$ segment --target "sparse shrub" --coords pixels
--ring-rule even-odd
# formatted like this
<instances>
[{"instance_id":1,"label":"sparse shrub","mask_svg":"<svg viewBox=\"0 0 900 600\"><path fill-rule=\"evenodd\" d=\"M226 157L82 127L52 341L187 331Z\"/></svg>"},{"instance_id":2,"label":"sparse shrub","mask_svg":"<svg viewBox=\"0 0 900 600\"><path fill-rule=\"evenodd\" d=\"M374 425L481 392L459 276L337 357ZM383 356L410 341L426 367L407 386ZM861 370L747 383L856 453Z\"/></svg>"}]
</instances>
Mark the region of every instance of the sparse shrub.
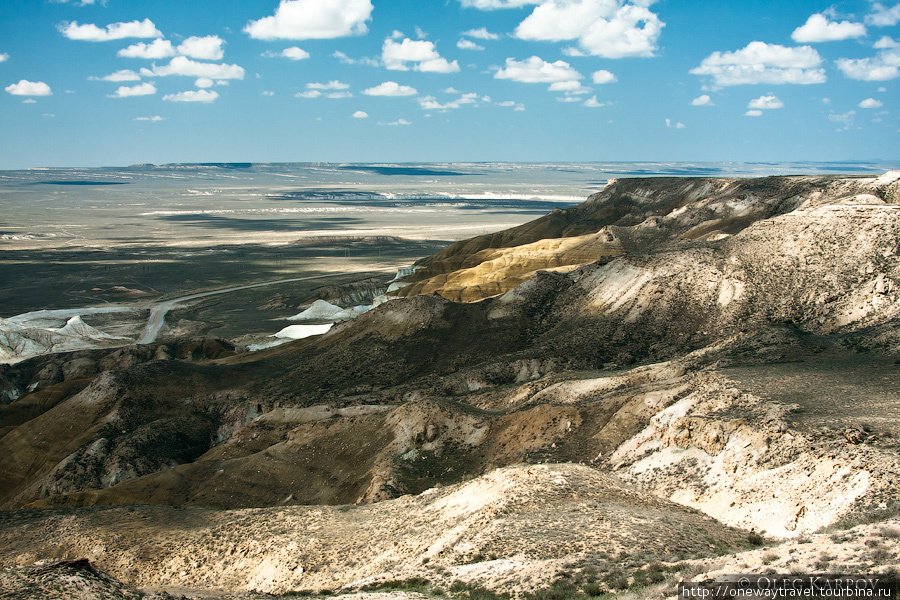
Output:
<instances>
[{"instance_id":1,"label":"sparse shrub","mask_svg":"<svg viewBox=\"0 0 900 600\"><path fill-rule=\"evenodd\" d=\"M755 532L750 532L747 537L747 541L752 545L757 546L762 546L765 541L763 537L759 534Z\"/></svg>"},{"instance_id":2,"label":"sparse shrub","mask_svg":"<svg viewBox=\"0 0 900 600\"><path fill-rule=\"evenodd\" d=\"M823 552L819 555L818 559L814 564L815 568L820 571L826 571L831 563L835 558L835 557Z\"/></svg>"},{"instance_id":3,"label":"sparse shrub","mask_svg":"<svg viewBox=\"0 0 900 600\"><path fill-rule=\"evenodd\" d=\"M621 569L613 569L607 573L603 580L610 588L615 589L623 590L628 588L629 584L628 578Z\"/></svg>"},{"instance_id":4,"label":"sparse shrub","mask_svg":"<svg viewBox=\"0 0 900 600\"><path fill-rule=\"evenodd\" d=\"M470 590L467 597L471 600L504 600L510 598L509 594L495 592L481 587L476 586Z\"/></svg>"},{"instance_id":5,"label":"sparse shrub","mask_svg":"<svg viewBox=\"0 0 900 600\"><path fill-rule=\"evenodd\" d=\"M900 515L900 502L894 502L882 508L877 508L862 512L857 512L846 515L836 522L822 531L826 532L850 529L858 525L876 523L887 520Z\"/></svg>"},{"instance_id":6,"label":"sparse shrub","mask_svg":"<svg viewBox=\"0 0 900 600\"><path fill-rule=\"evenodd\" d=\"M450 586L449 591L452 597L473 600L508 600L511 596L506 593L492 591L477 585L471 584L456 580Z\"/></svg>"},{"instance_id":7,"label":"sparse shrub","mask_svg":"<svg viewBox=\"0 0 900 600\"><path fill-rule=\"evenodd\" d=\"M666 570L665 566L658 562L651 562L647 567L648 572L662 572Z\"/></svg>"},{"instance_id":8,"label":"sparse shrub","mask_svg":"<svg viewBox=\"0 0 900 600\"><path fill-rule=\"evenodd\" d=\"M678 562L673 564L665 569L669 571L675 573L680 573L688 569L689 569L689 564L682 562Z\"/></svg>"},{"instance_id":9,"label":"sparse shrub","mask_svg":"<svg viewBox=\"0 0 900 600\"><path fill-rule=\"evenodd\" d=\"M457 580L450 585L449 591L454 594L459 593L467 589L466 584L461 581Z\"/></svg>"},{"instance_id":10,"label":"sparse shrub","mask_svg":"<svg viewBox=\"0 0 900 600\"><path fill-rule=\"evenodd\" d=\"M583 586L583 591L587 596L592 597L601 596L605 591L605 589L601 584L591 582Z\"/></svg>"},{"instance_id":11,"label":"sparse shrub","mask_svg":"<svg viewBox=\"0 0 900 600\"><path fill-rule=\"evenodd\" d=\"M556 582L551 587L538 590L532 595L533 600L569 600L579 596L577 588L573 584L566 582Z\"/></svg>"},{"instance_id":12,"label":"sparse shrub","mask_svg":"<svg viewBox=\"0 0 900 600\"><path fill-rule=\"evenodd\" d=\"M872 552L870 556L870 560L876 563L882 563L892 558L892 553L886 548L882 547L878 547Z\"/></svg>"},{"instance_id":13,"label":"sparse shrub","mask_svg":"<svg viewBox=\"0 0 900 600\"><path fill-rule=\"evenodd\" d=\"M764 565L768 565L778 559L778 555L773 553L765 553L761 558L761 560Z\"/></svg>"},{"instance_id":14,"label":"sparse shrub","mask_svg":"<svg viewBox=\"0 0 900 600\"><path fill-rule=\"evenodd\" d=\"M359 591L370 592L385 590L393 590L416 591L425 593L429 591L430 583L427 579L416 577L404 580L389 581L370 584L361 587Z\"/></svg>"},{"instance_id":15,"label":"sparse shrub","mask_svg":"<svg viewBox=\"0 0 900 600\"><path fill-rule=\"evenodd\" d=\"M900 538L900 528L896 527L882 527L880 534L885 538L891 539L895 539Z\"/></svg>"}]
</instances>

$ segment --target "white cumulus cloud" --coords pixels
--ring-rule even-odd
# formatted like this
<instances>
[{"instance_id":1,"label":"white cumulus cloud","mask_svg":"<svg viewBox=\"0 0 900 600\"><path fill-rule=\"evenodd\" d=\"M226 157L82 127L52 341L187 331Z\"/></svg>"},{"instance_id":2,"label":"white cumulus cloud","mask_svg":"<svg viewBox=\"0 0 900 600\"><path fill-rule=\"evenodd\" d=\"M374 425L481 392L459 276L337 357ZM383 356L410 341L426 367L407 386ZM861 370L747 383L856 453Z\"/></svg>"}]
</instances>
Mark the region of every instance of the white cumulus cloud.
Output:
<instances>
[{"instance_id":1,"label":"white cumulus cloud","mask_svg":"<svg viewBox=\"0 0 900 600\"><path fill-rule=\"evenodd\" d=\"M900 3L890 8L886 7L880 3L876 2L873 5L873 12L865 17L867 23L876 27L883 27L894 26L900 23Z\"/></svg>"},{"instance_id":2,"label":"white cumulus cloud","mask_svg":"<svg viewBox=\"0 0 900 600\"><path fill-rule=\"evenodd\" d=\"M539 4L541 0L460 0L462 7L467 8L476 8L482 10L491 10L523 7L528 5Z\"/></svg>"},{"instance_id":3,"label":"white cumulus cloud","mask_svg":"<svg viewBox=\"0 0 900 600\"><path fill-rule=\"evenodd\" d=\"M484 40L499 40L499 35L495 33L489 32L485 26L480 28L472 29L461 33L462 37L463 36Z\"/></svg>"},{"instance_id":4,"label":"white cumulus cloud","mask_svg":"<svg viewBox=\"0 0 900 600\"><path fill-rule=\"evenodd\" d=\"M525 109L524 105L520 103L513 101L503 101L498 103L495 105L502 107L514 107L514 111L524 111Z\"/></svg>"},{"instance_id":5,"label":"white cumulus cloud","mask_svg":"<svg viewBox=\"0 0 900 600\"><path fill-rule=\"evenodd\" d=\"M279 52L267 51L261 54L265 57L278 57L287 58L291 60L302 60L307 59L311 56L308 52L298 47L289 47Z\"/></svg>"},{"instance_id":6,"label":"white cumulus cloud","mask_svg":"<svg viewBox=\"0 0 900 600\"><path fill-rule=\"evenodd\" d=\"M459 49L480 51L485 50L485 48L468 39L461 39L457 42L457 46Z\"/></svg>"},{"instance_id":7,"label":"white cumulus cloud","mask_svg":"<svg viewBox=\"0 0 900 600\"><path fill-rule=\"evenodd\" d=\"M121 98L143 96L156 94L157 89L152 83L143 83L135 86L120 86L115 93L107 96L113 98Z\"/></svg>"},{"instance_id":8,"label":"white cumulus cloud","mask_svg":"<svg viewBox=\"0 0 900 600\"><path fill-rule=\"evenodd\" d=\"M754 41L742 49L732 52L714 52L703 60L700 66L691 70L692 74L712 77L715 85L720 87L747 84L817 84L826 82L825 70L820 67L822 59L816 50L809 46L791 47Z\"/></svg>"},{"instance_id":9,"label":"white cumulus cloud","mask_svg":"<svg viewBox=\"0 0 900 600\"><path fill-rule=\"evenodd\" d=\"M692 100L691 104L694 106L712 106L713 103L709 95L704 94Z\"/></svg>"},{"instance_id":10,"label":"white cumulus cloud","mask_svg":"<svg viewBox=\"0 0 900 600\"><path fill-rule=\"evenodd\" d=\"M282 0L273 15L247 23L244 30L251 38L267 40L284 39L326 39L365 34L368 30L366 23L371 17L373 6L370 0Z\"/></svg>"},{"instance_id":11,"label":"white cumulus cloud","mask_svg":"<svg viewBox=\"0 0 900 600\"><path fill-rule=\"evenodd\" d=\"M330 99L350 98L354 96L351 92L347 91L350 86L337 80L333 80L326 83L306 83L307 91L296 93L294 97L307 98L317 98L323 96Z\"/></svg>"},{"instance_id":12,"label":"white cumulus cloud","mask_svg":"<svg viewBox=\"0 0 900 600\"><path fill-rule=\"evenodd\" d=\"M166 95L161 98L165 101L180 102L196 102L211 103L219 97L218 93L214 91L204 90L192 90L173 94Z\"/></svg>"},{"instance_id":13,"label":"white cumulus cloud","mask_svg":"<svg viewBox=\"0 0 900 600\"><path fill-rule=\"evenodd\" d=\"M584 86L577 80L569 80L567 81L560 81L551 83L547 90L551 92L564 92L566 96L577 96L587 94L591 92L592 88ZM580 101L580 99L576 99L568 101Z\"/></svg>"},{"instance_id":14,"label":"white cumulus cloud","mask_svg":"<svg viewBox=\"0 0 900 600\"><path fill-rule=\"evenodd\" d=\"M761 110L757 109L752 109L754 110L749 110L743 114L745 115L743 116L757 117L762 116L763 112Z\"/></svg>"},{"instance_id":15,"label":"white cumulus cloud","mask_svg":"<svg viewBox=\"0 0 900 600\"><path fill-rule=\"evenodd\" d=\"M592 97L586 100L583 104L583 106L593 108L606 106L608 103L602 103L597 100L596 96L592 96Z\"/></svg>"},{"instance_id":16,"label":"white cumulus cloud","mask_svg":"<svg viewBox=\"0 0 900 600\"><path fill-rule=\"evenodd\" d=\"M774 95L764 95L752 100L748 103L748 108L753 109L767 110L783 108L783 102Z\"/></svg>"},{"instance_id":17,"label":"white cumulus cloud","mask_svg":"<svg viewBox=\"0 0 900 600\"><path fill-rule=\"evenodd\" d=\"M123 69L102 77L90 77L87 79L94 81L123 82L128 81L139 81L142 77L137 73L131 70Z\"/></svg>"},{"instance_id":18,"label":"white cumulus cloud","mask_svg":"<svg viewBox=\"0 0 900 600\"><path fill-rule=\"evenodd\" d=\"M610 83L614 83L618 81L615 75L608 71L604 70L597 70L592 75L592 79L593 83L600 85Z\"/></svg>"},{"instance_id":19,"label":"white cumulus cloud","mask_svg":"<svg viewBox=\"0 0 900 600\"><path fill-rule=\"evenodd\" d=\"M566 62L561 60L550 63L536 56L533 56L523 61L518 61L512 58L506 58L505 67L497 70L494 77L498 79L507 79L527 83L549 83L582 79L584 77Z\"/></svg>"},{"instance_id":20,"label":"white cumulus cloud","mask_svg":"<svg viewBox=\"0 0 900 600\"><path fill-rule=\"evenodd\" d=\"M195 77L202 77L225 80L230 79L243 79L245 72L243 68L235 64L221 64L198 62L183 56L176 56L167 65L161 66L153 65L153 69L142 69L141 74L148 76L162 76L177 75Z\"/></svg>"},{"instance_id":21,"label":"white cumulus cloud","mask_svg":"<svg viewBox=\"0 0 900 600\"><path fill-rule=\"evenodd\" d=\"M158 115L154 115L156 116L148 117L137 117L133 120L138 121L158 122L166 120L165 118Z\"/></svg>"},{"instance_id":22,"label":"white cumulus cloud","mask_svg":"<svg viewBox=\"0 0 900 600\"><path fill-rule=\"evenodd\" d=\"M811 43L843 40L862 37L866 35L866 29L863 24L846 21L839 22L831 21L825 14L817 13L810 16L804 25L797 28L791 36L794 41L800 43Z\"/></svg>"},{"instance_id":23,"label":"white cumulus cloud","mask_svg":"<svg viewBox=\"0 0 900 600\"><path fill-rule=\"evenodd\" d=\"M193 36L184 40L177 48L179 54L192 58L206 60L221 60L224 55L224 51L223 46L226 41L214 35L209 35L203 37Z\"/></svg>"},{"instance_id":24,"label":"white cumulus cloud","mask_svg":"<svg viewBox=\"0 0 900 600\"><path fill-rule=\"evenodd\" d=\"M352 118L360 119L364 119L369 117L369 116L366 112L359 110L357 111L356 111L352 114Z\"/></svg>"},{"instance_id":25,"label":"white cumulus cloud","mask_svg":"<svg viewBox=\"0 0 900 600\"><path fill-rule=\"evenodd\" d=\"M382 64L376 59L368 57L356 58L352 58L340 51L334 51L331 56L338 59L344 64L362 65L378 67Z\"/></svg>"},{"instance_id":26,"label":"white cumulus cloud","mask_svg":"<svg viewBox=\"0 0 900 600\"><path fill-rule=\"evenodd\" d=\"M867 98L859 103L858 107L865 109L870 109L879 108L883 106L883 102L880 101L873 98Z\"/></svg>"},{"instance_id":27,"label":"white cumulus cloud","mask_svg":"<svg viewBox=\"0 0 900 600\"><path fill-rule=\"evenodd\" d=\"M426 96L419 99L420 106L425 110L438 110L445 111L451 109L457 109L464 105L475 104L478 102L479 96L477 93L466 93L460 95L460 97L449 102L443 104L439 102L432 96Z\"/></svg>"},{"instance_id":28,"label":"white cumulus cloud","mask_svg":"<svg viewBox=\"0 0 900 600\"><path fill-rule=\"evenodd\" d=\"M520 39L535 41L556 41L577 40L580 50L588 54L608 58L639 57L653 56L657 48L657 41L665 24L648 7L653 0L642 0L636 4L623 0L544 0L516 29L514 35Z\"/></svg>"},{"instance_id":29,"label":"white cumulus cloud","mask_svg":"<svg viewBox=\"0 0 900 600\"><path fill-rule=\"evenodd\" d=\"M364 90L362 94L373 96L409 96L416 95L417 91L413 87L402 85L392 81L388 81L374 87Z\"/></svg>"},{"instance_id":30,"label":"white cumulus cloud","mask_svg":"<svg viewBox=\"0 0 900 600\"><path fill-rule=\"evenodd\" d=\"M458 72L460 69L457 61L449 62L440 56L432 42L424 40L413 40L406 38L399 42L387 37L382 48L382 61L385 67L390 70L410 70L409 62L414 70L425 72L438 72L443 73Z\"/></svg>"},{"instance_id":31,"label":"white cumulus cloud","mask_svg":"<svg viewBox=\"0 0 900 600\"><path fill-rule=\"evenodd\" d=\"M71 22L60 25L59 30L66 37L73 40L88 41L107 41L128 38L157 38L164 37L149 18L142 21L137 21L112 23L104 28L100 28L94 24L88 24L80 25L76 22Z\"/></svg>"},{"instance_id":32,"label":"white cumulus cloud","mask_svg":"<svg viewBox=\"0 0 900 600\"><path fill-rule=\"evenodd\" d=\"M169 40L157 39L148 44L140 42L119 50L117 54L120 57L150 59L158 59L171 57L176 55L175 49Z\"/></svg>"},{"instance_id":33,"label":"white cumulus cloud","mask_svg":"<svg viewBox=\"0 0 900 600\"><path fill-rule=\"evenodd\" d=\"M893 46L881 50L873 57L868 57L860 59L837 59L836 64L846 77L857 80L866 81L885 81L900 78L900 48Z\"/></svg>"},{"instance_id":34,"label":"white cumulus cloud","mask_svg":"<svg viewBox=\"0 0 900 600\"><path fill-rule=\"evenodd\" d=\"M5 91L11 95L28 96L49 96L53 94L49 85L41 81L33 82L23 79L16 83L6 86Z\"/></svg>"},{"instance_id":35,"label":"white cumulus cloud","mask_svg":"<svg viewBox=\"0 0 900 600\"><path fill-rule=\"evenodd\" d=\"M9 58L9 54L7 53L0 53L0 62L4 62L8 60Z\"/></svg>"},{"instance_id":36,"label":"white cumulus cloud","mask_svg":"<svg viewBox=\"0 0 900 600\"><path fill-rule=\"evenodd\" d=\"M215 82L211 79L206 77L200 77L195 82L195 86L199 88L204 88L202 89L213 87Z\"/></svg>"},{"instance_id":37,"label":"white cumulus cloud","mask_svg":"<svg viewBox=\"0 0 900 600\"><path fill-rule=\"evenodd\" d=\"M668 128L683 129L687 127L682 123L678 122L674 122L667 118L665 121L667 129Z\"/></svg>"},{"instance_id":38,"label":"white cumulus cloud","mask_svg":"<svg viewBox=\"0 0 900 600\"><path fill-rule=\"evenodd\" d=\"M401 118L396 121L388 123L378 123L383 125L394 126L409 125L412 123L411 122L405 119Z\"/></svg>"},{"instance_id":39,"label":"white cumulus cloud","mask_svg":"<svg viewBox=\"0 0 900 600\"><path fill-rule=\"evenodd\" d=\"M853 126L854 122L855 111L852 110L845 113L830 113L827 118L831 121L845 124L845 129L848 129Z\"/></svg>"},{"instance_id":40,"label":"white cumulus cloud","mask_svg":"<svg viewBox=\"0 0 900 600\"><path fill-rule=\"evenodd\" d=\"M307 89L322 90L345 90L349 89L350 85L337 80L333 80L326 83L310 83L306 84Z\"/></svg>"},{"instance_id":41,"label":"white cumulus cloud","mask_svg":"<svg viewBox=\"0 0 900 600\"><path fill-rule=\"evenodd\" d=\"M300 60L307 59L311 56L308 52L298 47L288 47L281 52L281 56L293 60Z\"/></svg>"}]
</instances>

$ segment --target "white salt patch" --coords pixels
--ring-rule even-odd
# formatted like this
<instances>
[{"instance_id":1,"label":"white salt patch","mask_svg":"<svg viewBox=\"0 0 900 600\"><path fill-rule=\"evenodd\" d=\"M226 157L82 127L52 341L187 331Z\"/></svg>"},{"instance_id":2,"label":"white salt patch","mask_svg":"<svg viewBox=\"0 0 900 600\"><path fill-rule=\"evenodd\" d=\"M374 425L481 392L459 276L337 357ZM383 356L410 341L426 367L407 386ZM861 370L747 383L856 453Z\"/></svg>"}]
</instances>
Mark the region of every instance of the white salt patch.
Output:
<instances>
[{"instance_id":1,"label":"white salt patch","mask_svg":"<svg viewBox=\"0 0 900 600\"><path fill-rule=\"evenodd\" d=\"M113 336L97 329L85 323L78 314L68 319L64 327L55 330L56 333L69 336L96 339L127 339Z\"/></svg>"},{"instance_id":2,"label":"white salt patch","mask_svg":"<svg viewBox=\"0 0 900 600\"><path fill-rule=\"evenodd\" d=\"M272 337L298 340L303 339L311 336L324 334L329 331L333 324L330 323L321 325L294 325L286 327L281 330Z\"/></svg>"},{"instance_id":3,"label":"white salt patch","mask_svg":"<svg viewBox=\"0 0 900 600\"><path fill-rule=\"evenodd\" d=\"M10 317L6 320L26 326L47 328L58 327L60 323L64 323L74 316L82 315L135 312L141 308L120 306L105 306L103 307L87 307L67 309L42 310L25 313Z\"/></svg>"},{"instance_id":4,"label":"white salt patch","mask_svg":"<svg viewBox=\"0 0 900 600\"><path fill-rule=\"evenodd\" d=\"M331 320L344 309L340 307L320 299L314 302L309 308L296 315L290 317L287 319L293 321L314 320Z\"/></svg>"},{"instance_id":5,"label":"white salt patch","mask_svg":"<svg viewBox=\"0 0 900 600\"><path fill-rule=\"evenodd\" d=\"M289 339L279 339L274 341L265 343L257 344L251 344L247 346L248 350L252 352L274 347L281 345L292 340Z\"/></svg>"}]
</instances>

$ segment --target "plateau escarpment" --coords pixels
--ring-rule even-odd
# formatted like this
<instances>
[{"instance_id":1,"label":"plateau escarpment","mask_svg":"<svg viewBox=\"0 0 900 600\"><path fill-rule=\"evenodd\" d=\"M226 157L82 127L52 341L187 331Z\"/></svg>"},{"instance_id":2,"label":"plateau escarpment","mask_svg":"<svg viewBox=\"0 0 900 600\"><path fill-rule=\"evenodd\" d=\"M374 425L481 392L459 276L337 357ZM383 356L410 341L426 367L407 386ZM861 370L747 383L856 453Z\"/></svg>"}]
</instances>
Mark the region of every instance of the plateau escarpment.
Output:
<instances>
[{"instance_id":1,"label":"plateau escarpment","mask_svg":"<svg viewBox=\"0 0 900 600\"><path fill-rule=\"evenodd\" d=\"M900 328L900 173L875 178L793 177L753 180L675 179L621 180L579 206L507 231L459 243L419 263L391 301L317 336L248 355L211 345L188 361L160 345L35 358L0 371L3 381L33 392L2 408L0 500L4 509L77 508L70 525L48 545L36 531L59 531L60 512L15 512L0 529L2 564L83 554L132 585L172 584L274 592L339 588L410 577L473 583L507 591L533 590L577 571L607 572L743 550L750 531L774 539L802 538L822 529L888 519L897 513L900 439ZM179 506L137 508L154 540L124 539L95 519L129 519L120 504ZM187 520L173 542L164 526L173 513ZM623 589L611 579L598 591ZM347 532L368 532L357 541Z\"/></svg>"},{"instance_id":2,"label":"plateau escarpment","mask_svg":"<svg viewBox=\"0 0 900 600\"><path fill-rule=\"evenodd\" d=\"M717 240L739 232L753 223L802 208L833 204L836 200L843 204L888 204L897 202L897 182L889 179L873 184L871 179L804 177L771 177L759 179L681 178L626 179L611 181L605 190L591 196L586 202L566 210L557 209L543 217L515 228L462 241L417 262L415 272L401 281L410 285L393 291L393 296L408 296L424 293L437 293L455 301L471 302L505 292L526 280L538 270L561 270L628 253L653 251L706 240Z\"/></svg>"}]
</instances>

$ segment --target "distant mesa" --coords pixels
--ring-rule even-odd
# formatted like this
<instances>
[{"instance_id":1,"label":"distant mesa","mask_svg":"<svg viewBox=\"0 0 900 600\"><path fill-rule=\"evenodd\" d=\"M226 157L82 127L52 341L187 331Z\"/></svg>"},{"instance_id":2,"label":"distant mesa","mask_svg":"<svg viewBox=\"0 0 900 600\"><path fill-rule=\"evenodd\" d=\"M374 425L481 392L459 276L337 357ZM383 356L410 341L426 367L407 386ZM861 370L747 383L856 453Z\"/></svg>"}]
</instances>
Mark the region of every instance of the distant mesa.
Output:
<instances>
[{"instance_id":1,"label":"distant mesa","mask_svg":"<svg viewBox=\"0 0 900 600\"><path fill-rule=\"evenodd\" d=\"M51 181L42 181L34 182L34 185L49 185L72 186L95 186L118 185L126 185L130 182L124 181L107 181L85 180L53 180Z\"/></svg>"},{"instance_id":2,"label":"distant mesa","mask_svg":"<svg viewBox=\"0 0 900 600\"><path fill-rule=\"evenodd\" d=\"M188 169L195 168L210 168L233 169L248 169L253 167L253 163L234 163L223 162L219 163L171 163L164 165L165 167L176 168L184 168Z\"/></svg>"},{"instance_id":3,"label":"distant mesa","mask_svg":"<svg viewBox=\"0 0 900 600\"><path fill-rule=\"evenodd\" d=\"M395 175L420 176L454 176L477 175L476 173L467 173L456 171L413 166L379 165L343 165L337 168L343 170L360 171L390 176Z\"/></svg>"}]
</instances>

